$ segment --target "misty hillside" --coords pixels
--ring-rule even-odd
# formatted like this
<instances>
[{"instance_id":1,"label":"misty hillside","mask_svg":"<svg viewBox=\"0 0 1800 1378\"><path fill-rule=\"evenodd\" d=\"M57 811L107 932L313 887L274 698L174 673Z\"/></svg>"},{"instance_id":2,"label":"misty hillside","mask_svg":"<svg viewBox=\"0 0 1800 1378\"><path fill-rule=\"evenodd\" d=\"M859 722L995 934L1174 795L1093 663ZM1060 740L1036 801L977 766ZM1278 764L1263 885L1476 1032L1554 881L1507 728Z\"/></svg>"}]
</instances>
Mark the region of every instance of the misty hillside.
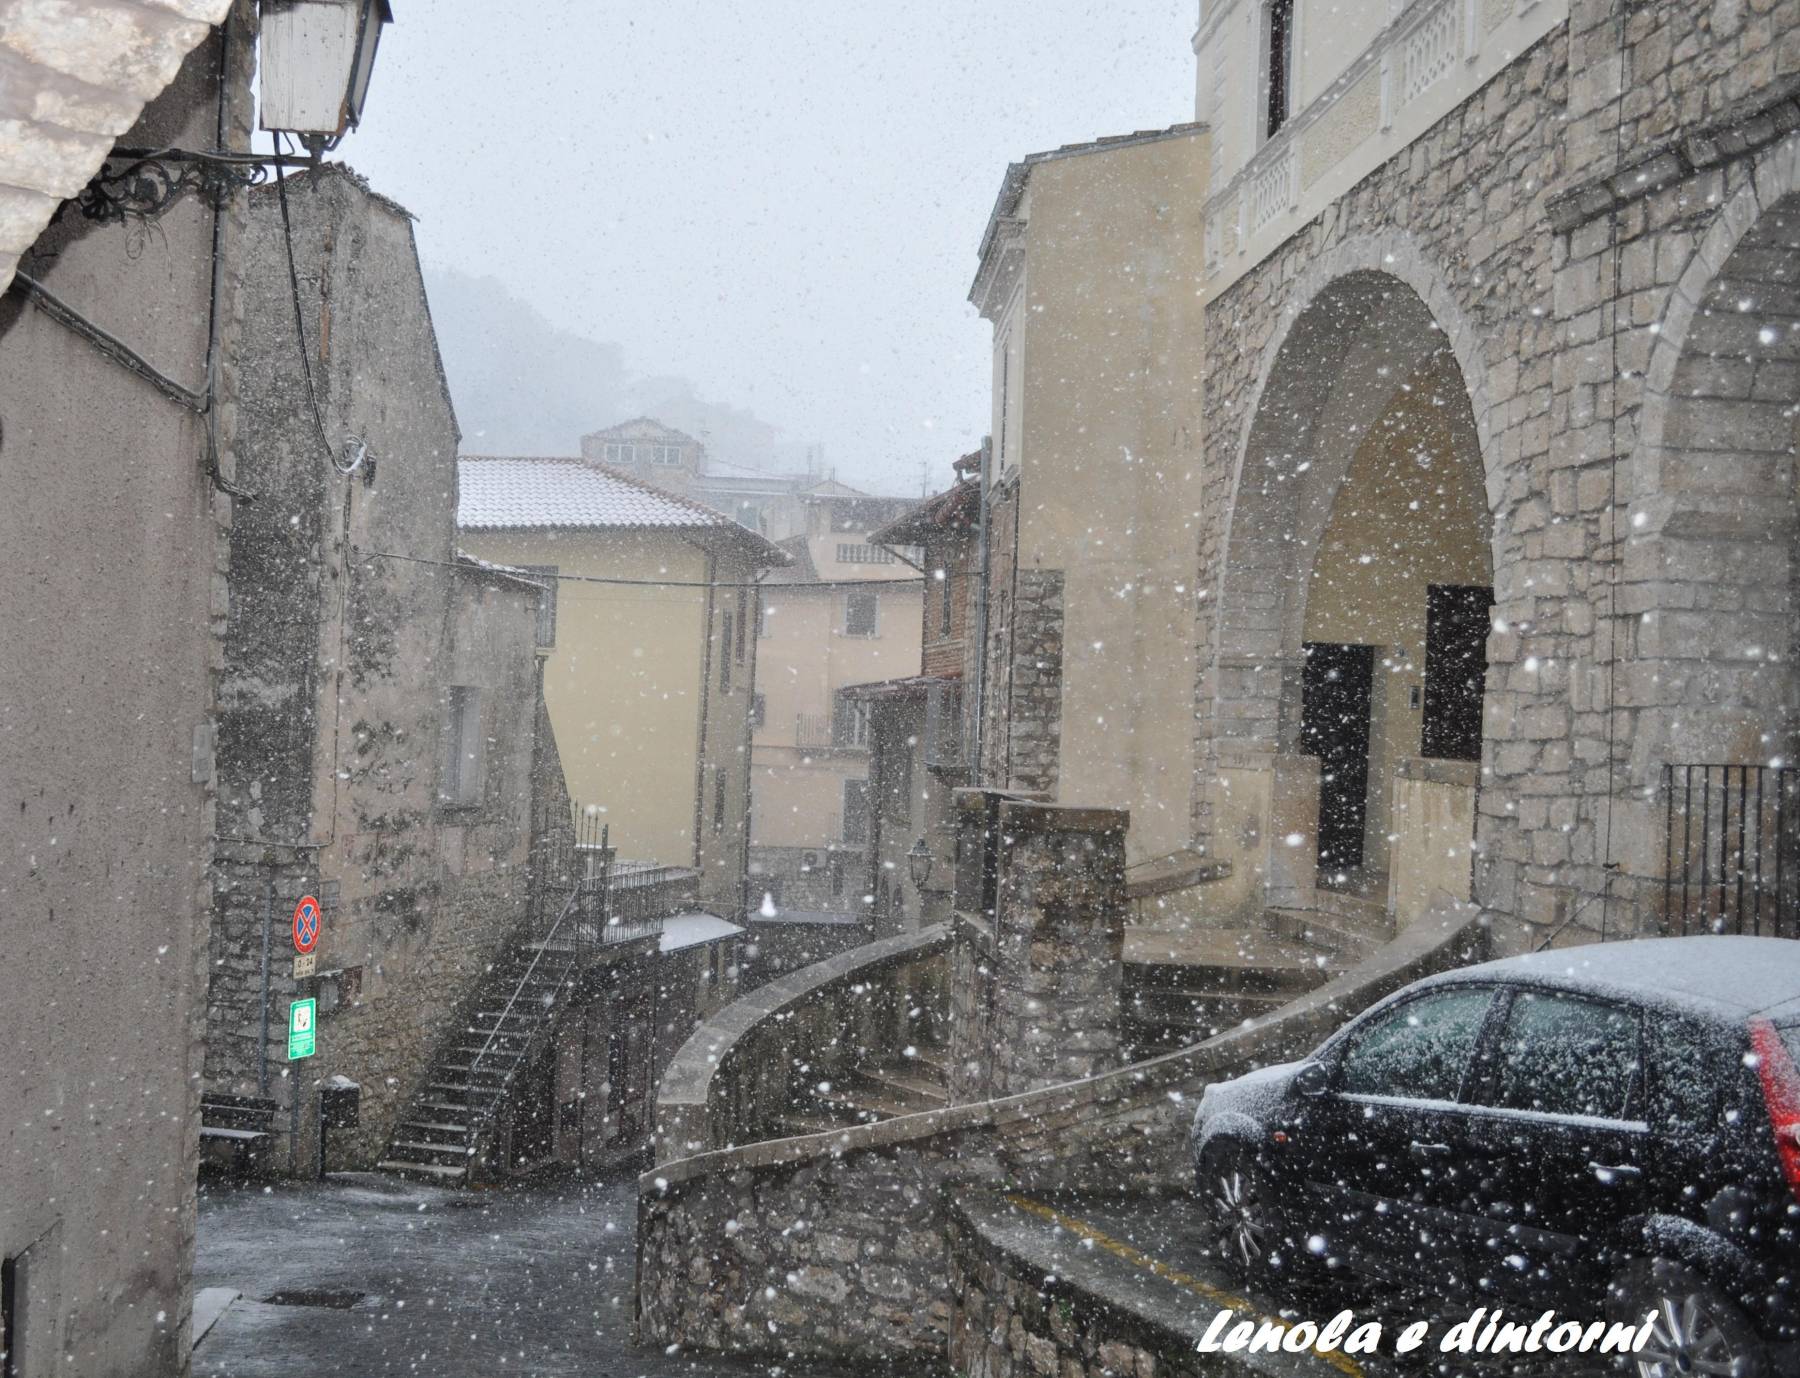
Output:
<instances>
[{"instance_id":1,"label":"misty hillside","mask_svg":"<svg viewBox=\"0 0 1800 1378\"><path fill-rule=\"evenodd\" d=\"M637 377L627 368L622 347L555 327L531 306L509 293L497 279L429 266L423 270L430 306L466 453L574 454L582 434L640 415L650 415L701 438L716 459L761 468L804 468L803 447L780 441L777 429L744 410L699 398L690 380L676 376Z\"/></svg>"}]
</instances>

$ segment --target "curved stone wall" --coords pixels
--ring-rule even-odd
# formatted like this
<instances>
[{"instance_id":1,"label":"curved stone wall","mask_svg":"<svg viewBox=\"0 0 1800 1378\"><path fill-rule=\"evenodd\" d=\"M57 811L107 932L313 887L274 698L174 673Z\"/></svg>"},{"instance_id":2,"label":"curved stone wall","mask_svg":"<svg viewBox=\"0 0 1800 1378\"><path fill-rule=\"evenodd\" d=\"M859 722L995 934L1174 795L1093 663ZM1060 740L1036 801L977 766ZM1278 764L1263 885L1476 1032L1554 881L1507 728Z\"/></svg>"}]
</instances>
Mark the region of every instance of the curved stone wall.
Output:
<instances>
[{"instance_id":1,"label":"curved stone wall","mask_svg":"<svg viewBox=\"0 0 1800 1378\"><path fill-rule=\"evenodd\" d=\"M1296 1055L1373 1002L1420 977L1480 958L1487 932L1474 905L1439 907L1360 964L1267 1016L1196 1046L1087 1079L1001 1099L954 1106L832 1132L719 1148L660 1164L640 1178L637 1322L642 1340L738 1352L940 1363L948 1350L951 1321L948 1201L974 1187L1004 1182L1026 1190L1169 1191L1186 1186L1186 1129L1198 1091L1209 1082Z\"/></svg>"},{"instance_id":2,"label":"curved stone wall","mask_svg":"<svg viewBox=\"0 0 1800 1378\"><path fill-rule=\"evenodd\" d=\"M788 974L743 996L703 1023L672 1057L658 1087L654 1148L656 1159L678 1158L765 1138L774 1118L790 1107L804 1084L830 1080L836 1068L861 1058L897 1054L911 1043L930 1042L945 1018L943 995L950 933L942 924L861 946Z\"/></svg>"}]
</instances>

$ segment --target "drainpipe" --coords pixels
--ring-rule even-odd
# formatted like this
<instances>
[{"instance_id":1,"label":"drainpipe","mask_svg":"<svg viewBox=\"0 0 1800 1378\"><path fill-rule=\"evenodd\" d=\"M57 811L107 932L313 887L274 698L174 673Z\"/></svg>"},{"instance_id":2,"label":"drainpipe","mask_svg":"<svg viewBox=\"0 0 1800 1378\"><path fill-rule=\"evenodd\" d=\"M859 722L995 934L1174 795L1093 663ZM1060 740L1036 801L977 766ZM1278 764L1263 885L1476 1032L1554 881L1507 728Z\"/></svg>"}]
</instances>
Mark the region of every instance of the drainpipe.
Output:
<instances>
[{"instance_id":1,"label":"drainpipe","mask_svg":"<svg viewBox=\"0 0 1800 1378\"><path fill-rule=\"evenodd\" d=\"M991 437L983 437L979 470L978 519L978 579L976 589L975 625L976 653L973 680L974 711L971 738L970 785L977 786L983 784L981 769L988 643L990 553L989 538L989 494L993 449Z\"/></svg>"},{"instance_id":2,"label":"drainpipe","mask_svg":"<svg viewBox=\"0 0 1800 1378\"><path fill-rule=\"evenodd\" d=\"M275 872L272 864L265 880L264 895L264 910L261 940L261 971L260 1028L258 1067L259 1095L266 1097L268 1090L268 1055L271 960L271 932L274 920Z\"/></svg>"}]
</instances>

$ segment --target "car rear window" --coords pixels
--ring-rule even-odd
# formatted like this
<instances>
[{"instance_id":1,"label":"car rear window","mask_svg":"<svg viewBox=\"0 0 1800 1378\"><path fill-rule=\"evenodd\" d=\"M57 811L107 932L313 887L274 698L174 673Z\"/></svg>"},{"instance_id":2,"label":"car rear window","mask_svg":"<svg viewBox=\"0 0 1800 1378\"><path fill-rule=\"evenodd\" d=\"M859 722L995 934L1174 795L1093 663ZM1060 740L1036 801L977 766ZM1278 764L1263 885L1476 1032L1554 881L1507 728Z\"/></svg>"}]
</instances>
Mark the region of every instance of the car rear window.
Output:
<instances>
[{"instance_id":1,"label":"car rear window","mask_svg":"<svg viewBox=\"0 0 1800 1378\"><path fill-rule=\"evenodd\" d=\"M1800 1022L1782 1027L1777 1030L1782 1042L1796 1066L1800 1068Z\"/></svg>"}]
</instances>

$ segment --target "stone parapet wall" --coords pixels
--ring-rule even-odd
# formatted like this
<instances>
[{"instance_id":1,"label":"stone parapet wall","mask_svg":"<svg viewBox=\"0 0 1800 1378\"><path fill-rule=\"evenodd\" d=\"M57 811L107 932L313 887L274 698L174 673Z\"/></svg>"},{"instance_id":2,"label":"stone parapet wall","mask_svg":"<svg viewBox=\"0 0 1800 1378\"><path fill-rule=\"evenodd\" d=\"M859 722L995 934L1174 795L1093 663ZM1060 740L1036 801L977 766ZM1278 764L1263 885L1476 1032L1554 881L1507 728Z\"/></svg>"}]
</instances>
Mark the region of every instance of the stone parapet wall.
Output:
<instances>
[{"instance_id":1,"label":"stone parapet wall","mask_svg":"<svg viewBox=\"0 0 1800 1378\"><path fill-rule=\"evenodd\" d=\"M637 1324L641 1340L738 1352L923 1367L943 1362L951 1318L940 1302L951 1267L947 1195L1004 1178L1026 1190L1160 1191L1185 1189L1188 1176L1186 1133L1198 1092L1208 1083L1301 1053L1366 1006L1426 974L1464 964L1480 954L1486 935L1478 910L1462 905L1423 920L1365 961L1271 1015L1200 1045L1088 1079L1002 1099L958 1105L838 1131L719 1149L660 1164L640 1178Z\"/></svg>"},{"instance_id":2,"label":"stone parapet wall","mask_svg":"<svg viewBox=\"0 0 1800 1378\"><path fill-rule=\"evenodd\" d=\"M758 1140L807 1087L829 1081L838 1069L862 1061L898 1057L908 1045L934 1041L944 1020L946 928L938 924L915 933L865 944L776 979L733 1002L703 1023L669 1059L657 1091L654 1151L657 1160L679 1158Z\"/></svg>"}]
</instances>

